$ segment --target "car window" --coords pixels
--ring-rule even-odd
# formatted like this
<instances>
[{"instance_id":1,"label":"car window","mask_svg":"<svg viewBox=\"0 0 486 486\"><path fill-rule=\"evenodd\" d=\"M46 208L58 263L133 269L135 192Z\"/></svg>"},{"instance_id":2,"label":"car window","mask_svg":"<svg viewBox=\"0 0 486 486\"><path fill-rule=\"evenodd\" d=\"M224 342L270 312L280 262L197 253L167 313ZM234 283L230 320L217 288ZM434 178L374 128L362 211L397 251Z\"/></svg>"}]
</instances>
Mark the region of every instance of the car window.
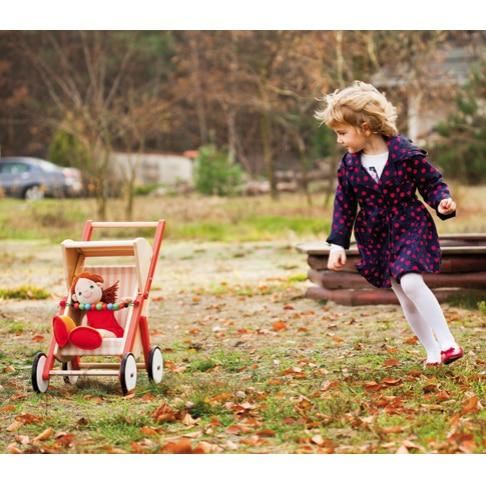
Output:
<instances>
[{"instance_id":1,"label":"car window","mask_svg":"<svg viewBox=\"0 0 486 486\"><path fill-rule=\"evenodd\" d=\"M0 173L5 174L11 174L13 175L25 173L30 171L30 167L26 164L21 163L17 162L6 162L8 163L4 163L0 164Z\"/></svg>"},{"instance_id":2,"label":"car window","mask_svg":"<svg viewBox=\"0 0 486 486\"><path fill-rule=\"evenodd\" d=\"M46 172L56 172L60 169L57 166L50 162L46 161L39 161L38 164L40 168Z\"/></svg>"}]
</instances>

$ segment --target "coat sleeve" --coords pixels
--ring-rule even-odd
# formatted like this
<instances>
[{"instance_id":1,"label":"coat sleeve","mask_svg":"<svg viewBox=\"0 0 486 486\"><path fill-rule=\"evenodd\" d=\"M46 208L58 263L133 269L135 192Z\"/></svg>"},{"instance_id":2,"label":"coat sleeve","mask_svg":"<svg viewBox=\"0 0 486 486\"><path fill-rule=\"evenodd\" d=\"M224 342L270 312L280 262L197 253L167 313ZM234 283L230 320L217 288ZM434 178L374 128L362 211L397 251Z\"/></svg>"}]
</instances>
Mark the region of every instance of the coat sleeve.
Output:
<instances>
[{"instance_id":1,"label":"coat sleeve","mask_svg":"<svg viewBox=\"0 0 486 486\"><path fill-rule=\"evenodd\" d=\"M357 200L349 181L343 159L338 169L338 182L334 199L333 214L331 233L326 241L341 246L346 249L349 249L351 235L356 216L357 208Z\"/></svg>"},{"instance_id":2,"label":"coat sleeve","mask_svg":"<svg viewBox=\"0 0 486 486\"><path fill-rule=\"evenodd\" d=\"M437 215L442 221L456 216L456 211L446 215L439 213L437 209L441 200L451 197L449 189L447 185L443 180L442 174L428 161L426 157L416 157L413 162L414 175L418 189L427 204L435 210Z\"/></svg>"}]
</instances>

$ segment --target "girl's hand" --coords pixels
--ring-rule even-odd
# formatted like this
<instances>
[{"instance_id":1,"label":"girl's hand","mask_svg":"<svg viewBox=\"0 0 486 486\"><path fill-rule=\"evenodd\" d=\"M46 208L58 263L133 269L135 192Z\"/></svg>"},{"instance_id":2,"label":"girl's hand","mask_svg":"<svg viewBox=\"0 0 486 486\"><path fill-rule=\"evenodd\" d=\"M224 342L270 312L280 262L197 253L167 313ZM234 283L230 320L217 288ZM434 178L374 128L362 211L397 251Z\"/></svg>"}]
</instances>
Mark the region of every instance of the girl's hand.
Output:
<instances>
[{"instance_id":1,"label":"girl's hand","mask_svg":"<svg viewBox=\"0 0 486 486\"><path fill-rule=\"evenodd\" d=\"M346 254L344 249L338 249L334 249L329 253L328 264L328 269L335 271L341 271L346 262Z\"/></svg>"},{"instance_id":2,"label":"girl's hand","mask_svg":"<svg viewBox=\"0 0 486 486\"><path fill-rule=\"evenodd\" d=\"M438 212L445 215L454 212L456 209L456 204L452 198L447 198L440 201L438 208Z\"/></svg>"}]
</instances>

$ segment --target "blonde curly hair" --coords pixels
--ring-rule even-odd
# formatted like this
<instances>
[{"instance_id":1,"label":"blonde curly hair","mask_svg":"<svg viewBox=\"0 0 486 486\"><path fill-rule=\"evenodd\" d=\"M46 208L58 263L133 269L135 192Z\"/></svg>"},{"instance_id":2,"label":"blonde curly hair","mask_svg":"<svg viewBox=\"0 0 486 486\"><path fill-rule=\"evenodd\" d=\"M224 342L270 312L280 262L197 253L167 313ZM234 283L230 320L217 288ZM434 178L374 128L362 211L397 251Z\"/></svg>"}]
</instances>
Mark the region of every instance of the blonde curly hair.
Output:
<instances>
[{"instance_id":1,"label":"blonde curly hair","mask_svg":"<svg viewBox=\"0 0 486 486\"><path fill-rule=\"evenodd\" d=\"M389 137L397 135L398 131L396 126L397 112L396 108L387 99L384 94L378 91L373 85L359 81L355 81L352 85L343 89L334 91L319 101L325 101L325 107L321 110L314 113L316 118L331 128L335 128L340 125L347 124L360 129L365 121L372 132L378 134Z\"/></svg>"}]
</instances>

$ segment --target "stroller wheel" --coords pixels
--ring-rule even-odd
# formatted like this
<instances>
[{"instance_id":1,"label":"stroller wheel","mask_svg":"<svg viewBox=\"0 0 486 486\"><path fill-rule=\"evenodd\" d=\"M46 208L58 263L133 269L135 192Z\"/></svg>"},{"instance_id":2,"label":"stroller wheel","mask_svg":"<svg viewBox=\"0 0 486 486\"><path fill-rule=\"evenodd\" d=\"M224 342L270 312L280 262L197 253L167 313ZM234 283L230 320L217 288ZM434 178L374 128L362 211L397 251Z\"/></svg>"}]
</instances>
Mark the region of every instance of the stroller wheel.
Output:
<instances>
[{"instance_id":1,"label":"stroller wheel","mask_svg":"<svg viewBox=\"0 0 486 486\"><path fill-rule=\"evenodd\" d=\"M32 372L31 376L32 386L35 392L40 393L44 393L48 390L49 380L44 380L42 376L45 364L47 357L45 353L39 352L35 355L32 367Z\"/></svg>"},{"instance_id":2,"label":"stroller wheel","mask_svg":"<svg viewBox=\"0 0 486 486\"><path fill-rule=\"evenodd\" d=\"M120 381L123 394L125 395L129 393L135 389L137 377L137 367L135 358L132 353L128 353L124 355L121 361L120 372Z\"/></svg>"},{"instance_id":3,"label":"stroller wheel","mask_svg":"<svg viewBox=\"0 0 486 486\"><path fill-rule=\"evenodd\" d=\"M161 383L163 376L163 368L164 364L162 352L158 346L154 346L151 350L149 355L148 366L148 374L149 380L156 384Z\"/></svg>"},{"instance_id":4,"label":"stroller wheel","mask_svg":"<svg viewBox=\"0 0 486 486\"><path fill-rule=\"evenodd\" d=\"M66 384L69 384L74 385L78 382L79 376L64 376L63 379ZM62 370L72 370L74 369L72 364L72 360L67 362L63 362L62 365Z\"/></svg>"}]
</instances>

